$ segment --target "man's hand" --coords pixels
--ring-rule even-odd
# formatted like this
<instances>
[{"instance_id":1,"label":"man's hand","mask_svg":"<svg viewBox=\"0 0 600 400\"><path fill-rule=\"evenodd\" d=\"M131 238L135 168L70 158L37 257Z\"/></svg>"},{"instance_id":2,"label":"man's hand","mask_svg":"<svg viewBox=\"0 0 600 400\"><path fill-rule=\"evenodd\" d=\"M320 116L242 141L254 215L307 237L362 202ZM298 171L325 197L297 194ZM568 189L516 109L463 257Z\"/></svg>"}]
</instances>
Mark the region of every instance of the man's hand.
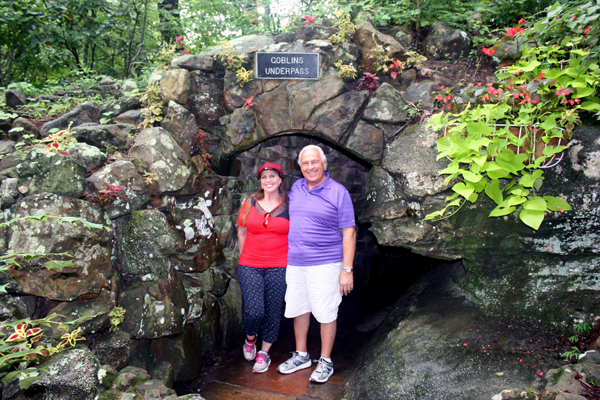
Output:
<instances>
[{"instance_id":1,"label":"man's hand","mask_svg":"<svg viewBox=\"0 0 600 400\"><path fill-rule=\"evenodd\" d=\"M353 268L356 246L356 231L354 227L341 228L341 230L343 237L343 268ZM343 296L347 295L354 289L353 272L347 272L342 270L340 277L340 291Z\"/></svg>"},{"instance_id":2,"label":"man's hand","mask_svg":"<svg viewBox=\"0 0 600 400\"><path fill-rule=\"evenodd\" d=\"M349 294L353 289L353 274L352 272L348 273L349 272L342 271L340 277L340 291L343 296L345 296Z\"/></svg>"}]
</instances>

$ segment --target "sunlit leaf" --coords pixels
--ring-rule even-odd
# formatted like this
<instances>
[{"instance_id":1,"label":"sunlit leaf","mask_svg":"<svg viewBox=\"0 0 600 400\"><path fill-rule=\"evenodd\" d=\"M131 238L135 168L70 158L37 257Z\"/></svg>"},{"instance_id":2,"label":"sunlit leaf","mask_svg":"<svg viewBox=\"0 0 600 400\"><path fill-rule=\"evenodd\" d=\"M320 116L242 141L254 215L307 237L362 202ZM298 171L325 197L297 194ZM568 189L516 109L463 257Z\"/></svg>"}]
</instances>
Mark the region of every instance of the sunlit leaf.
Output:
<instances>
[{"instance_id":1,"label":"sunlit leaf","mask_svg":"<svg viewBox=\"0 0 600 400\"><path fill-rule=\"evenodd\" d=\"M530 210L524 209L519 213L519 217L523 223L532 228L538 230L540 226L544 219L544 211Z\"/></svg>"}]
</instances>

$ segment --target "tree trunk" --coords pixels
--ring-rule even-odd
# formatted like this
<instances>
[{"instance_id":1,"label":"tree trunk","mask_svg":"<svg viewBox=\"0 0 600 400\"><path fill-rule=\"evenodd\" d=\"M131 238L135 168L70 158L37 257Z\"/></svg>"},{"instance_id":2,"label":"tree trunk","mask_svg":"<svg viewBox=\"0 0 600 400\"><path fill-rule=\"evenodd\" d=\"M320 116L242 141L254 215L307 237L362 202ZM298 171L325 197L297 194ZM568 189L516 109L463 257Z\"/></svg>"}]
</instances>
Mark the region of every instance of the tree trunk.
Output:
<instances>
[{"instance_id":1,"label":"tree trunk","mask_svg":"<svg viewBox=\"0 0 600 400\"><path fill-rule=\"evenodd\" d=\"M179 16L178 0L161 0L158 2L159 16L162 26L161 33L162 41L169 43L177 36L180 31L177 27L180 25Z\"/></svg>"}]
</instances>

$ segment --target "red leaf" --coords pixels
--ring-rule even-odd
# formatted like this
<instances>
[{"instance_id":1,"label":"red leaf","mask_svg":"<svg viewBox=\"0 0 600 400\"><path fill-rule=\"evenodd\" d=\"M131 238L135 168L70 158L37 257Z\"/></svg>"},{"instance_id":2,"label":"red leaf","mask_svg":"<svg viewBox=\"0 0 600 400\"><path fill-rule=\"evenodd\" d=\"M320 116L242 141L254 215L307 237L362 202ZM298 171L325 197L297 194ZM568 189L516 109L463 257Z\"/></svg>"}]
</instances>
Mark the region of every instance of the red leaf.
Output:
<instances>
[{"instance_id":1,"label":"red leaf","mask_svg":"<svg viewBox=\"0 0 600 400\"><path fill-rule=\"evenodd\" d=\"M24 339L24 337L22 333L14 333L6 340L7 342L14 341L18 341Z\"/></svg>"},{"instance_id":2,"label":"red leaf","mask_svg":"<svg viewBox=\"0 0 600 400\"><path fill-rule=\"evenodd\" d=\"M27 332L25 334L26 337L34 336L37 335L42 332L42 329L40 328L34 328L27 330Z\"/></svg>"},{"instance_id":3,"label":"red leaf","mask_svg":"<svg viewBox=\"0 0 600 400\"><path fill-rule=\"evenodd\" d=\"M397 73L396 71L392 71L391 74L390 74L393 79L396 79Z\"/></svg>"}]
</instances>

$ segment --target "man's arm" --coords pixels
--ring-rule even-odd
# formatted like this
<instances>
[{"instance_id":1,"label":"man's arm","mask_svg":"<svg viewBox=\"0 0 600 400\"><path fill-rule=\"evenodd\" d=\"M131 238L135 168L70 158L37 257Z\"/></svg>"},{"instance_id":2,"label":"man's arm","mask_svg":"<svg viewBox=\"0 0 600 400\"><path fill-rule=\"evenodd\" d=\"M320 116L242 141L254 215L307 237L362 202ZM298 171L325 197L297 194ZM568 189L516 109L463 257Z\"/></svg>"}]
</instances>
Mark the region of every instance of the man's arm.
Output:
<instances>
[{"instance_id":1,"label":"man's arm","mask_svg":"<svg viewBox=\"0 0 600 400\"><path fill-rule=\"evenodd\" d=\"M356 231L355 227L341 228L341 230L343 237L343 268L353 268L353 266L356 248ZM346 272L342 270L340 277L340 291L342 295L348 295L353 289L353 272Z\"/></svg>"}]
</instances>

